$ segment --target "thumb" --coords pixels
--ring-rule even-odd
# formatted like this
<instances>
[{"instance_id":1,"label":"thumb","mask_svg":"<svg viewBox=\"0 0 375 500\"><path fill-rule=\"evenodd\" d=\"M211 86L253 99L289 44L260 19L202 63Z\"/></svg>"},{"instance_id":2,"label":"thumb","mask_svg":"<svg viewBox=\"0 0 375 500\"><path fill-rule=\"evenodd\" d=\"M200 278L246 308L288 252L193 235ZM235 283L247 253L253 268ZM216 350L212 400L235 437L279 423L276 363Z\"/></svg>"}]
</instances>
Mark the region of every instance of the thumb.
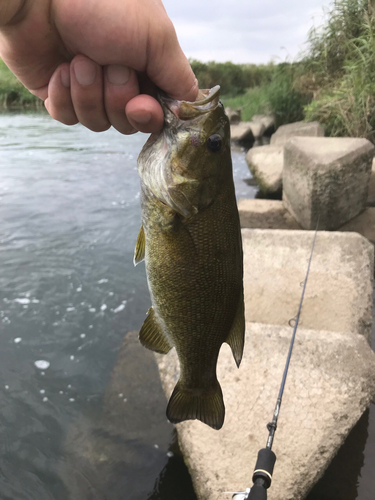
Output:
<instances>
[{"instance_id":1,"label":"thumb","mask_svg":"<svg viewBox=\"0 0 375 500\"><path fill-rule=\"evenodd\" d=\"M180 47L174 27L171 21L168 19L167 26L164 26L163 31L155 34L162 41L155 46L150 40L149 47L154 51L150 51L146 71L149 77L159 88L167 93L170 97L180 100L195 101L198 94L199 86L188 60Z\"/></svg>"}]
</instances>

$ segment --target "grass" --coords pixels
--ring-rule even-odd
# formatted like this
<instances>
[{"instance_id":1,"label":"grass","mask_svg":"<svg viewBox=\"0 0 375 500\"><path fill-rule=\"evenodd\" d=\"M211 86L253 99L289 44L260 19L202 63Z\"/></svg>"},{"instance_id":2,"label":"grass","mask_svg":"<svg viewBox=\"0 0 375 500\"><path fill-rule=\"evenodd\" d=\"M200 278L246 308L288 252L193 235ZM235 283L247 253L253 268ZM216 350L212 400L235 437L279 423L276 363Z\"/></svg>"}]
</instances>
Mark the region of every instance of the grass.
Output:
<instances>
[{"instance_id":1,"label":"grass","mask_svg":"<svg viewBox=\"0 0 375 500\"><path fill-rule=\"evenodd\" d=\"M270 112L270 106L268 100L268 94L267 90L268 86L264 86L262 87L256 87L248 89L245 93L236 97L232 97L222 96L221 100L226 108L228 106L234 109L240 108L242 112L242 121L250 121L255 114L261 114Z\"/></svg>"},{"instance_id":2,"label":"grass","mask_svg":"<svg viewBox=\"0 0 375 500\"><path fill-rule=\"evenodd\" d=\"M6 108L17 107L37 107L41 105L40 99L30 93L13 74L7 67L4 62L0 58L0 107Z\"/></svg>"},{"instance_id":3,"label":"grass","mask_svg":"<svg viewBox=\"0 0 375 500\"><path fill-rule=\"evenodd\" d=\"M320 32L313 31L310 35L310 42L311 48L309 57L304 63L315 75L316 86L315 99L305 109L307 119L319 121L325 127L326 135L335 136L364 137L375 143L375 11L374 0L337 0L328 14L328 20Z\"/></svg>"}]
</instances>

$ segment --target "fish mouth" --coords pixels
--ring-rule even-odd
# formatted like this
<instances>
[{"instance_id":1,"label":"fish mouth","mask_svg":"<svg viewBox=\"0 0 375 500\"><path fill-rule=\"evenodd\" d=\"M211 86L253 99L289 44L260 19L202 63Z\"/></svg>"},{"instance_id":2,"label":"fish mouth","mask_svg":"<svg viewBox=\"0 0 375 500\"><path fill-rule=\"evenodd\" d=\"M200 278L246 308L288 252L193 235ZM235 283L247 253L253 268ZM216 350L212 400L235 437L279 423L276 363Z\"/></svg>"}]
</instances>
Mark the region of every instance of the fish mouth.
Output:
<instances>
[{"instance_id":1,"label":"fish mouth","mask_svg":"<svg viewBox=\"0 0 375 500\"><path fill-rule=\"evenodd\" d=\"M164 112L166 122L170 122L176 119L184 121L190 120L214 110L219 105L220 91L220 86L218 85L210 89L199 90L198 96L196 101L175 100L164 94L159 94L158 97Z\"/></svg>"}]
</instances>

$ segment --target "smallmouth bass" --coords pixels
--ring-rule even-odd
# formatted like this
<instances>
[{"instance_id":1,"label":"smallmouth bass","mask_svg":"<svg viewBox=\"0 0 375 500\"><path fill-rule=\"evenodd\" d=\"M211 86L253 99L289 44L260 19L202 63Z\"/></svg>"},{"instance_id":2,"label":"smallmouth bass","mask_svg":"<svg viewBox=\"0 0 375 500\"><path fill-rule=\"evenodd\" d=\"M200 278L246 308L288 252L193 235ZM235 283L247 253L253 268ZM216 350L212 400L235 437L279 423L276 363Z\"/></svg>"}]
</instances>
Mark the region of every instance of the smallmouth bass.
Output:
<instances>
[{"instance_id":1,"label":"smallmouth bass","mask_svg":"<svg viewBox=\"0 0 375 500\"><path fill-rule=\"evenodd\" d=\"M224 423L225 409L221 388L216 376L216 365L222 342L230 344L236 364L240 364L243 352L245 327L243 289L243 263L240 225L233 180L230 144L230 126L219 98L220 90L218 86L210 90L201 90L196 102L174 100L166 96L159 97L165 116L164 130L149 137L138 158L138 170L141 180L141 200L142 226L137 239L134 260L135 265L144 259L152 305L140 331L140 342L146 347L156 352L166 354L175 346L180 364L180 377L168 403L167 417L173 424L192 419L198 419L215 429L220 429Z\"/></svg>"}]
</instances>

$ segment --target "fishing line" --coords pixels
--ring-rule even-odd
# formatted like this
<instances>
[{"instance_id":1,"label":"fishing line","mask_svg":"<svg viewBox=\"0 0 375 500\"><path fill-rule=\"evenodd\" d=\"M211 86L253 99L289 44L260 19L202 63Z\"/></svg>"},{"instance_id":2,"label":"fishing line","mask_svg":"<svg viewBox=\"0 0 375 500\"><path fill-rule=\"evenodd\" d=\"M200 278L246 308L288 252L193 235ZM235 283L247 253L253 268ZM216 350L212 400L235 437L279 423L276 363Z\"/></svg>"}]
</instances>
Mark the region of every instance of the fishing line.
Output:
<instances>
[{"instance_id":1,"label":"fishing line","mask_svg":"<svg viewBox=\"0 0 375 500\"><path fill-rule=\"evenodd\" d=\"M253 484L251 489L247 488L246 492L238 492L233 494L232 500L267 500L267 489L271 486L273 470L276 460L276 456L272 449L273 441L277 427L277 423L281 405L291 358L295 340L307 284L319 225L319 217L318 217L312 245L305 279L301 284L303 287L297 315L289 321L290 327L294 321L293 333L290 344L281 384L274 412L272 421L266 425L269 432L266 447L258 451L258 456L252 478Z\"/></svg>"}]
</instances>

